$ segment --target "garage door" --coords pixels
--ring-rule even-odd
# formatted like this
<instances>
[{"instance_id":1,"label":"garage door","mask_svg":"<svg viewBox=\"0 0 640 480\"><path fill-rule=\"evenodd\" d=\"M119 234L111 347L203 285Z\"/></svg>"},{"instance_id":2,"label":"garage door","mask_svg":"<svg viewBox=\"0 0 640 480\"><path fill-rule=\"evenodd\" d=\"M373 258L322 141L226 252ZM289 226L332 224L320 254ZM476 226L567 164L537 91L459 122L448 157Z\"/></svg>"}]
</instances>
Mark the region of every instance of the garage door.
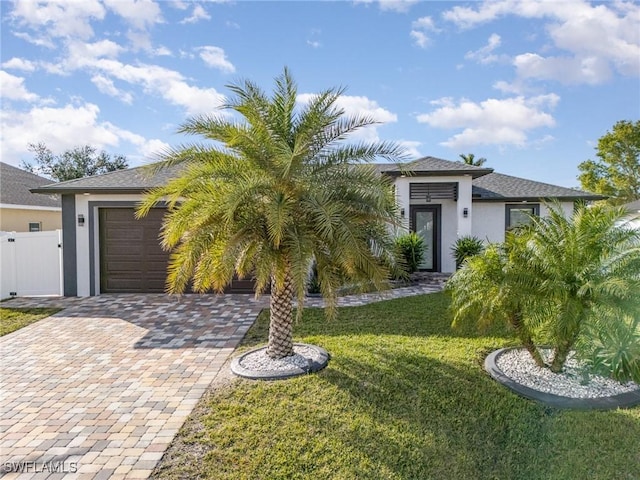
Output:
<instances>
[{"instance_id":1,"label":"garage door","mask_svg":"<svg viewBox=\"0 0 640 480\"><path fill-rule=\"evenodd\" d=\"M133 208L101 208L99 212L100 248L100 292L105 293L164 293L169 253L161 249L158 236L165 210L160 208L152 209L147 216L140 219L135 218ZM253 282L235 280L227 290L228 293L253 293Z\"/></svg>"}]
</instances>

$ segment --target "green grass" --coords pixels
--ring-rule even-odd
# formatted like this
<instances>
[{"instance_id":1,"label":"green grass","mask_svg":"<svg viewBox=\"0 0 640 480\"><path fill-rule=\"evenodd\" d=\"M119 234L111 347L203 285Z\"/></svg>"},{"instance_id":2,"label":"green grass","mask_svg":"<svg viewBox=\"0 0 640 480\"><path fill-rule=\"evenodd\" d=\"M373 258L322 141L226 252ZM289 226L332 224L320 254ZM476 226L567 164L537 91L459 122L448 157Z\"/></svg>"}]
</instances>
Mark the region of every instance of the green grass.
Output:
<instances>
[{"instance_id":1,"label":"green grass","mask_svg":"<svg viewBox=\"0 0 640 480\"><path fill-rule=\"evenodd\" d=\"M481 336L471 332L451 332L446 294L435 294L340 309L338 321L325 321L322 310L309 308L295 328L295 340L317 344L327 349L333 356L328 368L317 374L279 382L235 381L205 397L188 420L152 478L276 479L640 479L640 408L603 412L560 411L520 398L488 377L481 368L484 355L495 348L516 343L509 332L493 331ZM243 349L265 341L268 317L265 311L245 338Z\"/></svg>"},{"instance_id":2,"label":"green grass","mask_svg":"<svg viewBox=\"0 0 640 480\"><path fill-rule=\"evenodd\" d=\"M0 307L0 336L6 335L35 322L41 319L57 313L61 309L57 308L20 308Z\"/></svg>"}]
</instances>

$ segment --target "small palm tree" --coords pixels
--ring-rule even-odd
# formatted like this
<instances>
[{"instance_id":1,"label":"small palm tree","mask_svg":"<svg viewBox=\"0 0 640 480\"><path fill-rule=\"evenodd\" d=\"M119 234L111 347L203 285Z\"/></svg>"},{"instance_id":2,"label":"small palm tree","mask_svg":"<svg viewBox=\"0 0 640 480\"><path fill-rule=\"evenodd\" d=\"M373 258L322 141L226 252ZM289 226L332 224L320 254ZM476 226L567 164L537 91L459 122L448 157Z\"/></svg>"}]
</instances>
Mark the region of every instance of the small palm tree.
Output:
<instances>
[{"instance_id":1,"label":"small palm tree","mask_svg":"<svg viewBox=\"0 0 640 480\"><path fill-rule=\"evenodd\" d=\"M468 154L461 154L459 155L463 162L464 163L468 165L480 167L484 165L487 160L483 157L476 159L475 160L475 156L472 152Z\"/></svg>"},{"instance_id":2,"label":"small palm tree","mask_svg":"<svg viewBox=\"0 0 640 480\"><path fill-rule=\"evenodd\" d=\"M554 346L554 357L550 367L553 372L561 372L568 355L582 334L587 322L597 322L598 318L622 319L627 315L639 315L640 304L640 231L619 226L625 214L624 208L612 208L605 205L578 205L571 217L566 217L560 206L557 204L550 206L548 217L532 217L532 224L523 230L527 245L527 253L530 271L534 271L537 286L535 294L538 300L551 301L554 307L545 329Z\"/></svg>"},{"instance_id":3,"label":"small palm tree","mask_svg":"<svg viewBox=\"0 0 640 480\"><path fill-rule=\"evenodd\" d=\"M287 68L275 81L274 93L270 97L250 80L229 86L235 97L225 106L242 119L218 115L191 117L178 132L200 136L215 143L194 143L163 153L159 168L182 162L185 166L180 176L148 194L137 212L143 216L159 201L167 200L168 210L161 235L163 247L172 250L166 287L170 293L181 293L189 286L195 291L223 290L235 276L254 276L257 295L270 287L270 326L267 355L275 359L292 355L293 299L297 299L299 316L303 308L306 285L311 266L315 262L320 291L328 302L328 315L335 315L336 291L344 281L368 282L378 288L386 287L394 249L389 224L398 224L397 210L389 179L382 176L370 165L362 165L381 157L392 161L404 159L401 148L391 143L344 143L352 132L377 122L366 116L347 117L336 104L344 89L328 89L316 95L305 105L297 104L297 87Z\"/></svg>"},{"instance_id":4,"label":"small palm tree","mask_svg":"<svg viewBox=\"0 0 640 480\"><path fill-rule=\"evenodd\" d=\"M527 258L523 255L521 238L509 233L505 244L490 244L482 252L467 259L462 267L447 281L447 289L452 295L453 326L457 327L466 322L473 322L484 328L496 324L507 323L514 331L522 344L531 355L538 366L542 367L546 366L533 339L533 331L534 323L525 316L530 306L529 287L533 283L523 275L522 263Z\"/></svg>"}]
</instances>

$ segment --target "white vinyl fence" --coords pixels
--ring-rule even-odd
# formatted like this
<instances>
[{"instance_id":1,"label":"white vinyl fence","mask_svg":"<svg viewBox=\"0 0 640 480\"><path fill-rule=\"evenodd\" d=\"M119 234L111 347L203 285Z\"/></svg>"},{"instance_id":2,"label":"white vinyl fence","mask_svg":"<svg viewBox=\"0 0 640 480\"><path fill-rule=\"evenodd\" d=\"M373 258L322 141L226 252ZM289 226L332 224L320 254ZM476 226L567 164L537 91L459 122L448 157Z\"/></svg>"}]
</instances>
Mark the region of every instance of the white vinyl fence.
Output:
<instances>
[{"instance_id":1,"label":"white vinyl fence","mask_svg":"<svg viewBox=\"0 0 640 480\"><path fill-rule=\"evenodd\" d=\"M13 296L44 296L63 295L62 244L62 230L34 232L0 232L0 298L4 299Z\"/></svg>"}]
</instances>

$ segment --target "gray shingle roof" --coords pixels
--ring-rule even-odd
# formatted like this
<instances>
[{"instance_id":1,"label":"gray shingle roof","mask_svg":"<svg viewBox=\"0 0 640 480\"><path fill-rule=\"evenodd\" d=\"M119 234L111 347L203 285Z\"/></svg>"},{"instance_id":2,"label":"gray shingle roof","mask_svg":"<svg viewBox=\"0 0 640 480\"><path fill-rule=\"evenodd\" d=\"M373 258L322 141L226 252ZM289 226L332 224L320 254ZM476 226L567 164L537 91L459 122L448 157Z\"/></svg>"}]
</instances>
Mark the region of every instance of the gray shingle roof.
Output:
<instances>
[{"instance_id":1,"label":"gray shingle roof","mask_svg":"<svg viewBox=\"0 0 640 480\"><path fill-rule=\"evenodd\" d=\"M75 193L91 192L98 193L140 193L155 187L161 186L167 183L168 180L176 176L182 167L179 165L173 167L167 168L160 171L155 174L145 166L111 172L105 174L92 176L58 183L53 185L49 185L37 189L38 192Z\"/></svg>"},{"instance_id":2,"label":"gray shingle roof","mask_svg":"<svg viewBox=\"0 0 640 480\"><path fill-rule=\"evenodd\" d=\"M417 176L425 176L462 175L466 174L470 175L474 178L493 172L493 169L468 165L462 162L446 160L434 157L427 156L405 164L383 163L376 164L376 168L380 171L392 175L400 175L405 170Z\"/></svg>"},{"instance_id":3,"label":"gray shingle roof","mask_svg":"<svg viewBox=\"0 0 640 480\"><path fill-rule=\"evenodd\" d=\"M473 200L504 201L533 200L557 198L576 200L597 200L606 198L606 197L582 191L553 185L498 173L490 173L490 174L474 179L472 189Z\"/></svg>"},{"instance_id":4,"label":"gray shingle roof","mask_svg":"<svg viewBox=\"0 0 640 480\"><path fill-rule=\"evenodd\" d=\"M418 176L469 175L473 176L473 200L501 201L534 200L553 198L595 200L605 198L590 193L506 175L494 173L492 169L470 166L463 163L445 160L432 157L426 157L404 165L407 170ZM139 167L50 185L37 189L40 192L71 193L141 193L154 187L161 186L178 174L182 166L178 165L161 171L152 175L147 167ZM395 163L380 163L374 165L379 171L392 175L401 175L403 166Z\"/></svg>"},{"instance_id":5,"label":"gray shingle roof","mask_svg":"<svg viewBox=\"0 0 640 480\"><path fill-rule=\"evenodd\" d=\"M29 206L54 207L61 208L61 201L57 196L50 194L36 194L29 192L32 189L53 183L50 179L44 178L13 166L0 162L0 203L3 204Z\"/></svg>"}]
</instances>

